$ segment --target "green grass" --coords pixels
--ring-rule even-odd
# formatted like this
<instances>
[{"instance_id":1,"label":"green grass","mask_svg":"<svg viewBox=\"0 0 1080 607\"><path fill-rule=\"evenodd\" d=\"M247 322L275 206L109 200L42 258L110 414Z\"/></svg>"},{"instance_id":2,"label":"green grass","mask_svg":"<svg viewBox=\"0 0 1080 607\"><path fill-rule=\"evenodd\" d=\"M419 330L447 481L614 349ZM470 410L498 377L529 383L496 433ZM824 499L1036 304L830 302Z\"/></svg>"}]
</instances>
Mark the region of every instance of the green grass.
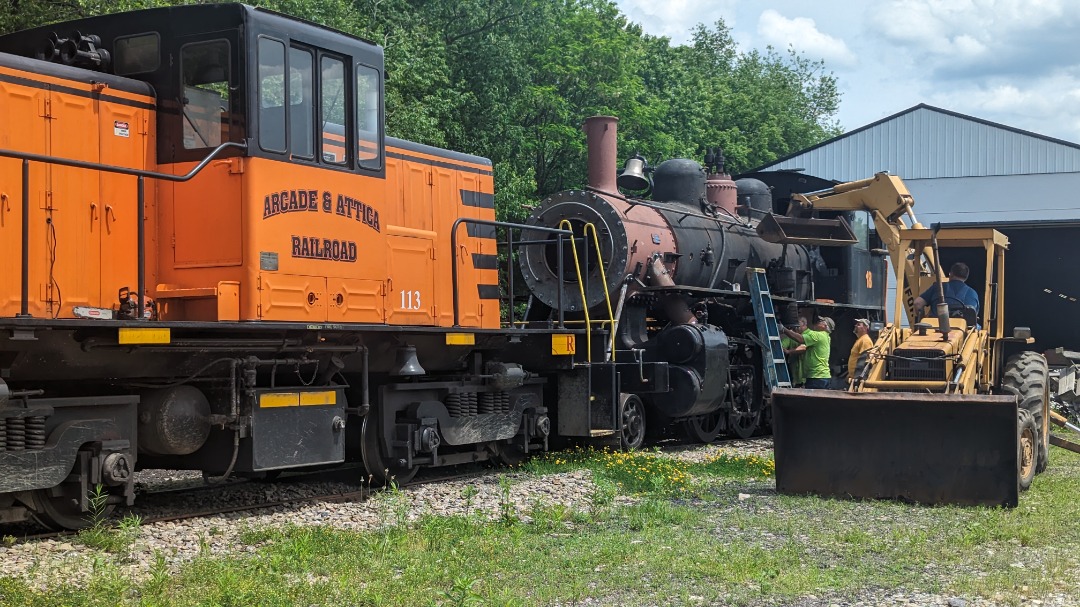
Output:
<instances>
[{"instance_id":1,"label":"green grass","mask_svg":"<svg viewBox=\"0 0 1080 607\"><path fill-rule=\"evenodd\" d=\"M524 520L503 510L493 521L473 516L424 518L409 523L395 514L393 494L387 496L388 519L397 523L383 531L363 533L300 527L245 531L239 541L256 549L250 555L225 557L203 554L171 576L159 554L148 578L137 583L125 578L115 561L104 557L87 588L57 587L42 591L11 579L0 579L0 604L51 605L525 605L570 604L592 596L604 604L634 605L724 603L754 605L809 595L842 594L866 588L988 597L1005 604L1018 604L1023 597L1062 591L1080 603L1080 456L1054 448L1051 465L1014 509L922 507L886 502L861 502L778 496L772 490L772 463L759 457L719 457L703 464L678 463L649 452L626 454L587 450L548 455L524 466L535 474L583 468L592 470L599 487L588 512L535 505ZM504 480L504 500L513 494L514 486Z\"/></svg>"}]
</instances>

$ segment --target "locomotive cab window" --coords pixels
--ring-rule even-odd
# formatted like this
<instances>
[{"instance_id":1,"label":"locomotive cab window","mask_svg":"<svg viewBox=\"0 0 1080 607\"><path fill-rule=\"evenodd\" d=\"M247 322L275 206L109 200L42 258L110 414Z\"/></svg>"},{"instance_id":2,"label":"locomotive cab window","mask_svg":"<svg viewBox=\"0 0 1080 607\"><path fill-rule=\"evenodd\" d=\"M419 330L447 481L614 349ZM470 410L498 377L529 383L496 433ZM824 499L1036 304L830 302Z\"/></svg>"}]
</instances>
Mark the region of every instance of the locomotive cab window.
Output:
<instances>
[{"instance_id":1,"label":"locomotive cab window","mask_svg":"<svg viewBox=\"0 0 1080 607\"><path fill-rule=\"evenodd\" d=\"M360 167L376 170L382 168L382 146L380 113L381 103L381 92L379 72L373 68L363 65L358 65L357 71L356 117L357 127L357 160Z\"/></svg>"},{"instance_id":2,"label":"locomotive cab window","mask_svg":"<svg viewBox=\"0 0 1080 607\"><path fill-rule=\"evenodd\" d=\"M285 46L283 42L263 37L258 40L258 70L259 92L258 134L260 147L266 151L286 152L286 122L285 109L286 105L285 58Z\"/></svg>"},{"instance_id":3,"label":"locomotive cab window","mask_svg":"<svg viewBox=\"0 0 1080 607\"><path fill-rule=\"evenodd\" d=\"M860 249L867 250L870 248L870 221L869 214L864 211L856 211L851 214L851 228L858 241L855 246Z\"/></svg>"},{"instance_id":4,"label":"locomotive cab window","mask_svg":"<svg viewBox=\"0 0 1080 607\"><path fill-rule=\"evenodd\" d=\"M223 40L187 44L181 49L183 142L185 149L211 148L229 140L229 126L228 113L231 106L229 44Z\"/></svg>"},{"instance_id":5,"label":"locomotive cab window","mask_svg":"<svg viewBox=\"0 0 1080 607\"><path fill-rule=\"evenodd\" d=\"M320 60L320 118L322 138L321 157L324 163L342 165L347 163L349 146L346 140L347 122L348 92L344 62L336 57L322 56Z\"/></svg>"},{"instance_id":6,"label":"locomotive cab window","mask_svg":"<svg viewBox=\"0 0 1080 607\"><path fill-rule=\"evenodd\" d=\"M288 151L293 158L312 159L314 155L313 52L293 46L288 49L288 62L284 42L260 36L258 43L258 79L259 85L258 128L259 144L262 149L271 152L284 153ZM289 76L286 81L286 67Z\"/></svg>"},{"instance_id":7,"label":"locomotive cab window","mask_svg":"<svg viewBox=\"0 0 1080 607\"><path fill-rule=\"evenodd\" d=\"M289 105L290 152L294 158L310 159L314 158L314 96L313 85L314 57L311 51L295 47L289 49L289 81L288 85Z\"/></svg>"},{"instance_id":8,"label":"locomotive cab window","mask_svg":"<svg viewBox=\"0 0 1080 607\"><path fill-rule=\"evenodd\" d=\"M114 70L117 75L125 76L152 72L158 69L160 65L160 36L155 32L118 38L114 43Z\"/></svg>"}]
</instances>

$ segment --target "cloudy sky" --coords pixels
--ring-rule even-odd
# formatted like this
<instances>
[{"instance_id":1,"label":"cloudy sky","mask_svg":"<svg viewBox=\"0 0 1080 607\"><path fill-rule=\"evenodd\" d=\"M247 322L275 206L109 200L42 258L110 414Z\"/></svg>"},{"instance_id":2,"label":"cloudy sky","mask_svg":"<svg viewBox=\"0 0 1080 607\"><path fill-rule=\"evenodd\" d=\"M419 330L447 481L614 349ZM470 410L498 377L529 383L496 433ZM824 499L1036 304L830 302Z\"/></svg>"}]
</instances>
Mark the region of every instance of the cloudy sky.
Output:
<instances>
[{"instance_id":1,"label":"cloudy sky","mask_svg":"<svg viewBox=\"0 0 1080 607\"><path fill-rule=\"evenodd\" d=\"M1080 142L1080 0L616 0L625 14L651 34L667 36L675 43L685 43L695 23L712 24L723 18L742 50L792 47L813 59L822 59L837 78L842 95L838 119L848 131L921 103L927 104L1073 142Z\"/></svg>"}]
</instances>

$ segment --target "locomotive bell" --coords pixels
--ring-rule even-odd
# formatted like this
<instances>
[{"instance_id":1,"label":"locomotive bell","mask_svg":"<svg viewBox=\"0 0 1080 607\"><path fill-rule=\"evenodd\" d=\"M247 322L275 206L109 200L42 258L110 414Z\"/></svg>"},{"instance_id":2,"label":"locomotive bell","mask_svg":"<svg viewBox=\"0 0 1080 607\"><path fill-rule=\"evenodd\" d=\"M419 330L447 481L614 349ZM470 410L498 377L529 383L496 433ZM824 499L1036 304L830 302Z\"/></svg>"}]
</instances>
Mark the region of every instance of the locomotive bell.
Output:
<instances>
[{"instance_id":1,"label":"locomotive bell","mask_svg":"<svg viewBox=\"0 0 1080 607\"><path fill-rule=\"evenodd\" d=\"M626 160L623 172L617 177L617 185L622 188L635 191L641 191L650 188L650 181L645 177L644 172L646 164L646 159L636 153L636 155Z\"/></svg>"},{"instance_id":2,"label":"locomotive bell","mask_svg":"<svg viewBox=\"0 0 1080 607\"><path fill-rule=\"evenodd\" d=\"M396 354L396 363L389 374L396 376L418 376L426 374L426 370L421 366L417 358L416 346L407 345L398 348Z\"/></svg>"}]
</instances>

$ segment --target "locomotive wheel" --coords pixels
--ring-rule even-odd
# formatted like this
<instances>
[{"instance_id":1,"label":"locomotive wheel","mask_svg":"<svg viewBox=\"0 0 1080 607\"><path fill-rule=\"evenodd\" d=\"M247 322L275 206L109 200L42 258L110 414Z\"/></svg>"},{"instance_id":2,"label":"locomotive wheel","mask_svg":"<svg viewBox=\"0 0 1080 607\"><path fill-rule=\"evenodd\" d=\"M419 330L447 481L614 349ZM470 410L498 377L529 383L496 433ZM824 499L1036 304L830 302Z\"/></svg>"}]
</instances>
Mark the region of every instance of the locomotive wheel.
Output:
<instances>
[{"instance_id":1,"label":"locomotive wheel","mask_svg":"<svg viewBox=\"0 0 1080 607\"><path fill-rule=\"evenodd\" d=\"M1019 486L1021 490L1029 489L1035 475L1037 466L1039 435L1034 418L1028 410L1019 408L1018 413L1019 454L1018 463Z\"/></svg>"},{"instance_id":2,"label":"locomotive wheel","mask_svg":"<svg viewBox=\"0 0 1080 607\"><path fill-rule=\"evenodd\" d=\"M623 394L621 398L620 415L620 446L622 450L632 450L639 449L644 445L646 434L646 414L644 405L639 396L632 394Z\"/></svg>"},{"instance_id":3,"label":"locomotive wheel","mask_svg":"<svg viewBox=\"0 0 1080 607\"><path fill-rule=\"evenodd\" d=\"M61 486L54 489L41 489L33 491L33 496L36 507L32 514L33 518L43 526L56 531L77 530L89 527L94 523L94 515L89 512L81 511L79 504L79 497L68 487ZM115 505L107 505L102 512L97 514L98 518L102 520L107 519L115 509Z\"/></svg>"},{"instance_id":4,"label":"locomotive wheel","mask_svg":"<svg viewBox=\"0 0 1080 607\"><path fill-rule=\"evenodd\" d=\"M683 422L683 430L688 439L694 442L705 443L711 443L716 439L724 428L725 424L724 414L721 412L716 412L707 415L699 416L688 419Z\"/></svg>"},{"instance_id":5,"label":"locomotive wheel","mask_svg":"<svg viewBox=\"0 0 1080 607\"><path fill-rule=\"evenodd\" d=\"M736 436L742 439L749 439L755 434L759 427L761 418L761 410L754 412L745 412L733 411L728 413L728 427Z\"/></svg>"},{"instance_id":6,"label":"locomotive wheel","mask_svg":"<svg viewBox=\"0 0 1080 607\"><path fill-rule=\"evenodd\" d=\"M1029 411L1040 438L1043 428L1043 406L1045 394L1047 389L1048 365L1045 357L1038 353L1027 351L1010 357L1005 365L1001 382L1003 391L1016 395L1020 409ZM1035 472L1040 474L1048 465L1048 455L1046 443L1040 439L1035 446L1037 457Z\"/></svg>"},{"instance_id":7,"label":"locomotive wheel","mask_svg":"<svg viewBox=\"0 0 1080 607\"><path fill-rule=\"evenodd\" d=\"M364 467L372 479L372 483L377 485L404 484L410 481L419 470L419 466L405 467L384 458L381 449L382 439L377 429L378 425L373 418L378 414L372 410L363 420L361 428L361 450Z\"/></svg>"},{"instance_id":8,"label":"locomotive wheel","mask_svg":"<svg viewBox=\"0 0 1080 607\"><path fill-rule=\"evenodd\" d=\"M524 462L528 456L522 445L514 443L513 444L503 441L491 444L491 460L496 464L509 467L517 466Z\"/></svg>"}]
</instances>

